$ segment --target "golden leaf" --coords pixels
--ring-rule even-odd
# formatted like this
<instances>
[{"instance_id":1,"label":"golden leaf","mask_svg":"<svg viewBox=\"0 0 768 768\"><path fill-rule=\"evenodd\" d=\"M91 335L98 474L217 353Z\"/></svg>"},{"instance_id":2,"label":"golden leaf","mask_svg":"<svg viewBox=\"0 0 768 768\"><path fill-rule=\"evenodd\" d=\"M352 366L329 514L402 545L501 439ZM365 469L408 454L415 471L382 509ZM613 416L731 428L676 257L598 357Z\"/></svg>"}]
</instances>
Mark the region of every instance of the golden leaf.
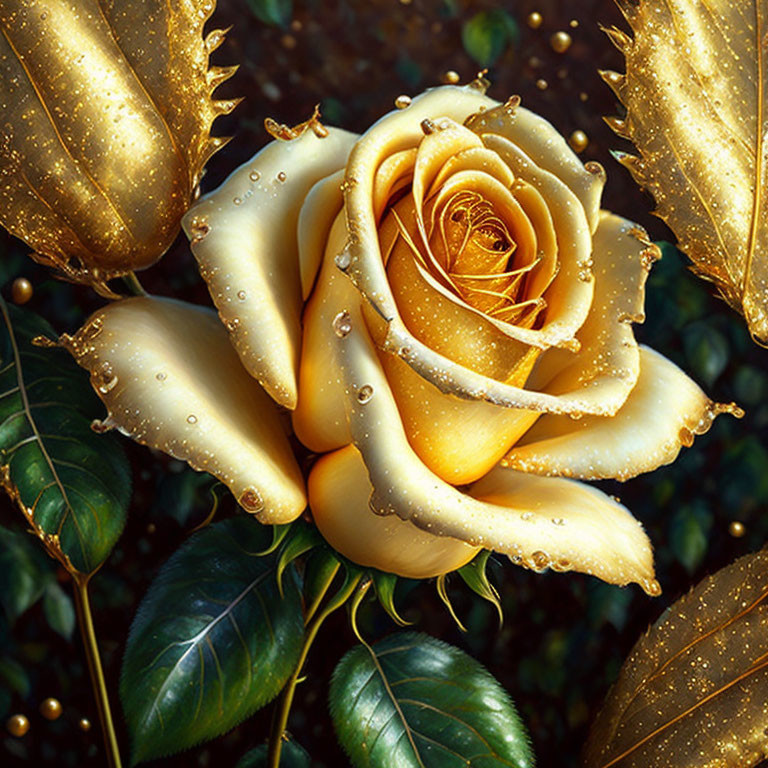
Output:
<instances>
[{"instance_id":1,"label":"golden leaf","mask_svg":"<svg viewBox=\"0 0 768 768\"><path fill-rule=\"evenodd\" d=\"M8 0L0 9L0 223L34 249L34 260L59 268L68 279L100 285L109 278L153 264L173 242L208 157L226 141L210 137L210 126L217 116L232 111L237 101L213 101L212 91L232 74L235 68L208 67L209 54L223 41L224 30L213 30L203 39L203 26L215 7L215 0Z\"/></svg>"},{"instance_id":2,"label":"golden leaf","mask_svg":"<svg viewBox=\"0 0 768 768\"><path fill-rule=\"evenodd\" d=\"M615 28L605 31L626 57L626 76L613 72L600 73L627 109L626 119L607 118L607 122L620 136L632 140L641 156L619 155L620 161L629 168L637 182L651 192L657 201L657 214L671 227L697 274L713 282L724 298L744 315L754 340L768 345L768 138L765 125L768 118L767 61L764 38L768 33L768 7L764 0L616 0L634 33L634 38Z\"/></svg>"},{"instance_id":3,"label":"golden leaf","mask_svg":"<svg viewBox=\"0 0 768 768\"><path fill-rule=\"evenodd\" d=\"M690 593L675 603L634 647L594 724L587 747L585 765L590 768L748 768L768 757L768 628L768 549L742 558L699 583Z\"/></svg>"}]
</instances>

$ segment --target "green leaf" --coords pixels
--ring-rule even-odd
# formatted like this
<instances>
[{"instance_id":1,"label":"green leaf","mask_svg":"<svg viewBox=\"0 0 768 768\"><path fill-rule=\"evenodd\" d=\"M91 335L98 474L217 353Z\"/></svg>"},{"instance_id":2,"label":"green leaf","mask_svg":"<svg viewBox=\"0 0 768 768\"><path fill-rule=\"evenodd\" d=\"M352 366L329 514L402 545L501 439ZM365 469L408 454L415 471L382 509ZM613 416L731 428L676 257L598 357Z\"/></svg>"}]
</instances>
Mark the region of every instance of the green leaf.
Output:
<instances>
[{"instance_id":1,"label":"green leaf","mask_svg":"<svg viewBox=\"0 0 768 768\"><path fill-rule=\"evenodd\" d=\"M478 768L526 768L534 763L527 735L513 704L505 691L486 669L461 650L422 634L409 632L395 634L371 646L357 646L345 656L335 670L330 691L331 712L338 736L355 766L370 768Z\"/></svg>"},{"instance_id":2,"label":"green leaf","mask_svg":"<svg viewBox=\"0 0 768 768\"><path fill-rule=\"evenodd\" d=\"M311 764L311 759L307 752L299 745L294 741L288 741L283 743L280 757L280 768L310 768ZM237 764L235 768L267 768L268 747L265 744L246 753Z\"/></svg>"},{"instance_id":3,"label":"green leaf","mask_svg":"<svg viewBox=\"0 0 768 768\"><path fill-rule=\"evenodd\" d=\"M291 20L292 12L292 0L247 0L247 4L255 16L262 22L275 26L286 27Z\"/></svg>"},{"instance_id":4,"label":"green leaf","mask_svg":"<svg viewBox=\"0 0 768 768\"><path fill-rule=\"evenodd\" d=\"M55 581L51 581L46 588L43 598L43 608L46 619L50 627L61 636L70 641L75 628L76 618L72 599Z\"/></svg>"},{"instance_id":5,"label":"green leaf","mask_svg":"<svg viewBox=\"0 0 768 768\"><path fill-rule=\"evenodd\" d=\"M0 656L0 679L4 684L0 688L7 688L15 692L23 699L27 699L31 691L31 687L28 675L26 669L18 662L9 656Z\"/></svg>"},{"instance_id":6,"label":"green leaf","mask_svg":"<svg viewBox=\"0 0 768 768\"><path fill-rule=\"evenodd\" d=\"M465 583L471 590L494 606L498 615L500 628L503 623L503 611L499 594L488 578L487 567L491 552L483 549L472 561L457 571Z\"/></svg>"},{"instance_id":7,"label":"green leaf","mask_svg":"<svg viewBox=\"0 0 768 768\"><path fill-rule=\"evenodd\" d=\"M315 527L299 521L292 525L280 549L277 564L277 578L278 588L282 590L282 581L283 575L288 565L302 555L318 546L323 545L324 541Z\"/></svg>"},{"instance_id":8,"label":"green leaf","mask_svg":"<svg viewBox=\"0 0 768 768\"><path fill-rule=\"evenodd\" d=\"M399 579L397 575L376 570L371 569L370 574L372 578L378 601L393 621L400 626L406 626L414 622L407 621L400 616L395 605L395 592Z\"/></svg>"},{"instance_id":9,"label":"green leaf","mask_svg":"<svg viewBox=\"0 0 768 768\"><path fill-rule=\"evenodd\" d=\"M170 516L183 527L187 526L195 515L204 511L207 516L214 501L210 491L217 481L213 476L184 467L179 472L164 475L159 483L153 499L151 512L155 516Z\"/></svg>"},{"instance_id":10,"label":"green leaf","mask_svg":"<svg viewBox=\"0 0 768 768\"><path fill-rule=\"evenodd\" d=\"M462 42L465 50L480 66L487 67L492 65L506 49L507 45L515 43L519 37L519 30L515 21L507 12L501 9L494 9L479 12L464 24L462 28Z\"/></svg>"},{"instance_id":11,"label":"green leaf","mask_svg":"<svg viewBox=\"0 0 768 768\"><path fill-rule=\"evenodd\" d=\"M123 529L131 490L130 467L116 437L112 435L96 435L90 427L92 420L103 414L103 407L91 389L88 376L64 350L36 347L30 342L37 336L55 337L49 325L37 315L0 302L4 322L0 327L0 463L8 473L10 493L17 496L31 523L43 535L57 538L49 541L49 549L59 549L79 572L88 573L95 571L107 557Z\"/></svg>"},{"instance_id":12,"label":"green leaf","mask_svg":"<svg viewBox=\"0 0 768 768\"><path fill-rule=\"evenodd\" d=\"M670 537L672 548L677 558L689 573L693 573L702 562L707 551L709 542L709 534L713 521L711 512L702 502L682 507L676 512L671 521Z\"/></svg>"},{"instance_id":13,"label":"green leaf","mask_svg":"<svg viewBox=\"0 0 768 768\"><path fill-rule=\"evenodd\" d=\"M683 344L686 356L695 374L709 388L723 371L728 363L730 351L728 342L724 335L704 321L690 324L683 332Z\"/></svg>"},{"instance_id":14,"label":"green leaf","mask_svg":"<svg viewBox=\"0 0 768 768\"><path fill-rule=\"evenodd\" d=\"M0 528L0 601L10 625L42 596L46 584L52 577L50 562L34 538L29 533Z\"/></svg>"},{"instance_id":15,"label":"green leaf","mask_svg":"<svg viewBox=\"0 0 768 768\"><path fill-rule=\"evenodd\" d=\"M164 565L141 604L128 638L121 678L121 697L132 741L132 764L177 752L229 730L277 695L296 666L303 640L303 622L300 591L294 568L285 573L282 598L276 584L276 555L260 556L269 532L252 518L239 517L215 523L192 536Z\"/></svg>"}]
</instances>

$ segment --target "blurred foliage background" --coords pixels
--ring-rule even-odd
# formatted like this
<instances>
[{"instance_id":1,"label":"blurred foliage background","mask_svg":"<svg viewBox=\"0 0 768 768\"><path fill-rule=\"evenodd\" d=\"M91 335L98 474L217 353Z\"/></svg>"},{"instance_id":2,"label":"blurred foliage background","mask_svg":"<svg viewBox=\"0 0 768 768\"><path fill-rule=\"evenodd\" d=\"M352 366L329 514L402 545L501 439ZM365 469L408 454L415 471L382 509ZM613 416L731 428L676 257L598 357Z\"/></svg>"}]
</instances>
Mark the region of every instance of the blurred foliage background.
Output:
<instances>
[{"instance_id":1,"label":"blurred foliage background","mask_svg":"<svg viewBox=\"0 0 768 768\"><path fill-rule=\"evenodd\" d=\"M460 633L429 583L400 582L398 606L416 628L460 646L486 665L510 692L530 730L540 766L575 766L590 722L629 650L651 621L698 580L745 553L762 547L768 530L768 352L751 343L742 320L687 271L685 258L669 243L648 282L647 321L636 334L687 370L717 401L737 401L748 413L742 422L725 416L673 465L625 484L603 483L604 490L618 496L644 524L656 548L657 574L665 593L653 600L636 588L619 589L581 575L525 572L499 557L492 568L507 618L500 630L492 607L479 602L454 578L448 590L469 632ZM614 97L596 73L598 68L623 70L621 57L597 26L623 23L612 0L513 0L504 4L483 0L221 0L211 25L232 28L226 44L215 54L216 64L240 63L240 72L218 93L247 98L234 114L216 123L217 133L236 137L211 163L202 187L210 189L266 143L265 116L290 125L305 120L319 102L325 122L360 132L390 108L398 94L414 95L454 70L465 83L487 66L495 99L519 93L525 106L548 117L565 136L582 130L588 141L581 158L601 162L609 173L604 202L614 210L643 224L657 241L672 241L672 236L650 212L654 206L610 155L610 149L632 150L603 123L602 116L618 113ZM98 766L104 764L98 724L68 591L67 577L24 530L19 514L5 497L0 504L0 722L16 712L26 714L32 725L24 739L0 734L0 764L11 766ZM118 713L117 684L125 640L134 611L157 570L210 510L212 478L191 472L180 463L125 441L134 469L134 497L127 529L110 559L93 580L92 597L106 671ZM341 611L324 630L310 654L308 678L299 689L290 725L319 766L335 767L349 764L333 736L326 705L330 672L354 638ZM101 300L87 290L56 281L28 260L22 243L3 237L0 276L8 299L13 278L27 277L35 289L29 307L47 318L59 332L75 330ZM151 765L176 766L231 766L268 735L269 707L218 741ZM149 291L210 303L184 238L142 280ZM373 602L361 610L361 630L372 641L395 628ZM41 702L51 695L63 704L63 716L50 722L37 713ZM237 514L233 500L225 496L217 515ZM564 51L562 34L553 45L552 35L566 32L571 42ZM532 11L541 14L541 25L528 22Z\"/></svg>"}]
</instances>

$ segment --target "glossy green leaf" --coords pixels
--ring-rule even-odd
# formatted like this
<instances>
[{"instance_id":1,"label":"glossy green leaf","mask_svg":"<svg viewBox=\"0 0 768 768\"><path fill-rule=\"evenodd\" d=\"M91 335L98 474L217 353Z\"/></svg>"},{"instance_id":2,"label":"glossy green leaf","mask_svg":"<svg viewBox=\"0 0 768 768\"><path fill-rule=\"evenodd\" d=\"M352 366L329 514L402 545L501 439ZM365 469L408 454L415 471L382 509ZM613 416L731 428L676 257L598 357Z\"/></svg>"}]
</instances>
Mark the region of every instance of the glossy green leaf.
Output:
<instances>
[{"instance_id":1,"label":"glossy green leaf","mask_svg":"<svg viewBox=\"0 0 768 768\"><path fill-rule=\"evenodd\" d=\"M357 768L481 768L526 768L535 764L526 732L509 696L485 668L461 650L422 634L409 632L395 634L371 646L357 646L345 656L335 670L330 693L331 712L339 739Z\"/></svg>"},{"instance_id":2,"label":"glossy green leaf","mask_svg":"<svg viewBox=\"0 0 768 768\"><path fill-rule=\"evenodd\" d=\"M239 517L212 524L193 536L164 565L141 604L128 639L122 671L120 692L132 742L132 764L185 749L229 730L278 694L297 663L304 631L299 584L293 568L284 573L282 598L276 584L276 555L260 556L269 532L252 518Z\"/></svg>"},{"instance_id":3,"label":"glossy green leaf","mask_svg":"<svg viewBox=\"0 0 768 768\"><path fill-rule=\"evenodd\" d=\"M151 512L153 517L170 516L181 526L185 527L195 520L203 521L210 511L214 500L210 490L219 482L209 474L195 471L185 466L179 471L163 475L154 495Z\"/></svg>"},{"instance_id":4,"label":"glossy green leaf","mask_svg":"<svg viewBox=\"0 0 768 768\"><path fill-rule=\"evenodd\" d=\"M96 435L90 426L93 419L103 414L103 407L92 391L87 375L64 350L35 347L30 340L38 336L56 337L49 325L38 316L4 303L0 304L4 321L0 326L0 464L7 468L10 488L36 528L47 536L57 536L61 551L78 571L90 574L104 562L123 529L131 489L130 468L117 438L112 435Z\"/></svg>"},{"instance_id":5,"label":"glossy green leaf","mask_svg":"<svg viewBox=\"0 0 768 768\"><path fill-rule=\"evenodd\" d=\"M33 536L26 532L0 528L0 603L10 624L33 605L43 594L47 582L52 576L50 561Z\"/></svg>"},{"instance_id":6,"label":"glossy green leaf","mask_svg":"<svg viewBox=\"0 0 768 768\"><path fill-rule=\"evenodd\" d=\"M67 640L71 640L76 624L76 617L72 599L54 580L47 585L43 598L43 609L46 620L51 629Z\"/></svg>"},{"instance_id":7,"label":"glossy green leaf","mask_svg":"<svg viewBox=\"0 0 768 768\"><path fill-rule=\"evenodd\" d=\"M478 12L462 26L462 41L465 51L481 66L487 67L492 65L504 51L509 44L516 42L519 36L519 31L515 20L504 10L498 8Z\"/></svg>"},{"instance_id":8,"label":"glossy green leaf","mask_svg":"<svg viewBox=\"0 0 768 768\"><path fill-rule=\"evenodd\" d=\"M304 601L307 608L305 623L308 623L311 617L316 611L337 576L339 570L343 567L339 558L329 546L321 546L312 551L306 561L303 578L303 587Z\"/></svg>"},{"instance_id":9,"label":"glossy green leaf","mask_svg":"<svg viewBox=\"0 0 768 768\"><path fill-rule=\"evenodd\" d=\"M292 524L289 532L279 550L277 565L277 579L278 587L282 590L282 581L283 575L288 565L302 555L320 545L324 544L324 541L314 525L309 525L302 522L297 522Z\"/></svg>"},{"instance_id":10,"label":"glossy green leaf","mask_svg":"<svg viewBox=\"0 0 768 768\"><path fill-rule=\"evenodd\" d=\"M307 752L299 745L294 741L288 741L283 743L280 758L280 768L310 768L311 764L311 759ZM268 747L265 744L246 753L237 764L235 768L267 768Z\"/></svg>"},{"instance_id":11,"label":"glossy green leaf","mask_svg":"<svg viewBox=\"0 0 768 768\"><path fill-rule=\"evenodd\" d=\"M260 21L274 26L285 27L290 22L292 14L292 0L247 0L247 4L253 13Z\"/></svg>"},{"instance_id":12,"label":"glossy green leaf","mask_svg":"<svg viewBox=\"0 0 768 768\"><path fill-rule=\"evenodd\" d=\"M395 592L399 579L398 575L379 571L371 570L371 574L375 591L379 602L384 609L393 621L400 626L406 626L412 623L402 618L399 614L395 605Z\"/></svg>"}]
</instances>

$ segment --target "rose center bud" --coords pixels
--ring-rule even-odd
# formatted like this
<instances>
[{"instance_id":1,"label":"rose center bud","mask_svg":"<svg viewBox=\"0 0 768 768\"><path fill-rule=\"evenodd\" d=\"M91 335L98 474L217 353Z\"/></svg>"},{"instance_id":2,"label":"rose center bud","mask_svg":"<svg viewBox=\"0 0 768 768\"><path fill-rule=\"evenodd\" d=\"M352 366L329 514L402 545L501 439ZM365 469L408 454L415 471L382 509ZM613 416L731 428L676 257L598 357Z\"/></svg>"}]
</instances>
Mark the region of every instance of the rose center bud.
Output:
<instances>
[{"instance_id":1,"label":"rose center bud","mask_svg":"<svg viewBox=\"0 0 768 768\"><path fill-rule=\"evenodd\" d=\"M491 317L510 323L518 322L535 307L535 303L526 301L525 290L527 276L537 263L526 243L518 249L518 233L512 233L502 217L498 215L493 205L480 194L473 191L462 191L453 195L442 208L437 217L437 226L429 244L444 273L443 280L462 300Z\"/></svg>"}]
</instances>

